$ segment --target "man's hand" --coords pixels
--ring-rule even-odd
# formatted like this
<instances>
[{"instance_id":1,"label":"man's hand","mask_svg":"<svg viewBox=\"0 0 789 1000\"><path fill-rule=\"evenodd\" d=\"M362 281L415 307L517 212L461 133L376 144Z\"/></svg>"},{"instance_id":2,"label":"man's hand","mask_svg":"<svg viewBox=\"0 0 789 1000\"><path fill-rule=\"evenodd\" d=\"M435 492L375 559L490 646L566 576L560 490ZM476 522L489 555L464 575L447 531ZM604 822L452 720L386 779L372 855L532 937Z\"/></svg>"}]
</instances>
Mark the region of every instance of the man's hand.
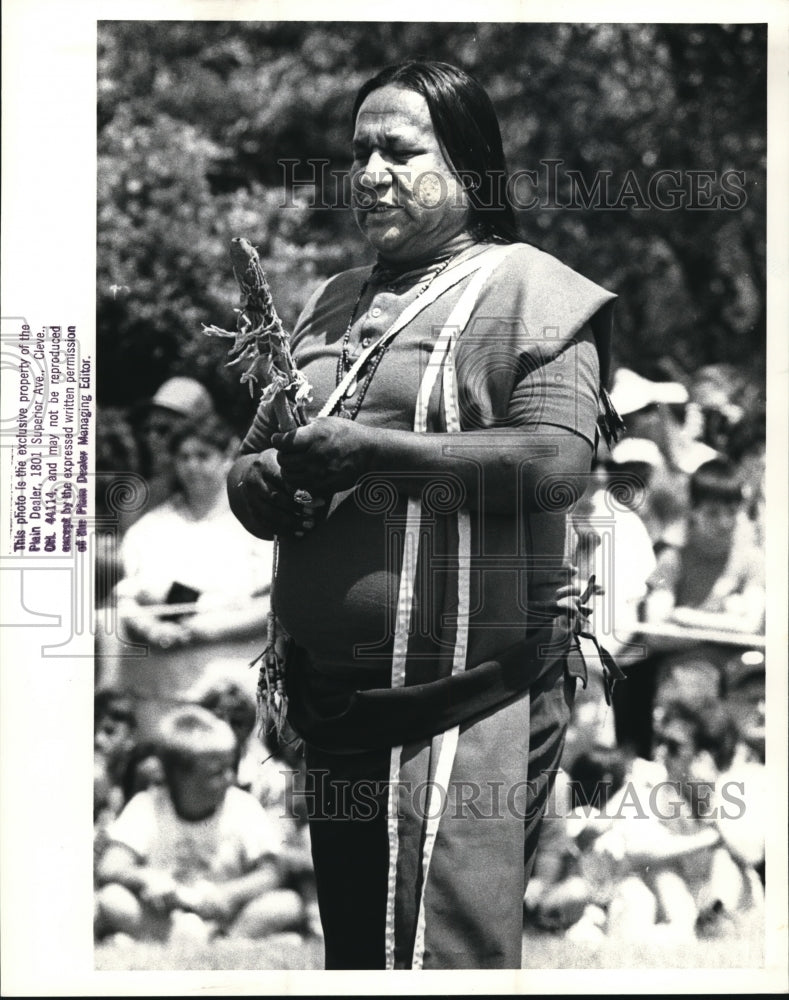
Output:
<instances>
[{"instance_id":1,"label":"man's hand","mask_svg":"<svg viewBox=\"0 0 789 1000\"><path fill-rule=\"evenodd\" d=\"M272 436L272 444L277 450L277 458L284 480L292 490L302 489L314 496L329 498L332 494L353 488L361 476L371 468L370 458L374 442L374 431L351 420L338 417L319 418L303 428Z\"/></svg>"},{"instance_id":2,"label":"man's hand","mask_svg":"<svg viewBox=\"0 0 789 1000\"><path fill-rule=\"evenodd\" d=\"M236 461L229 472L227 483L228 496L232 512L248 532L260 538L271 540L276 535L302 535L314 526L318 507L323 504L302 504L294 501L292 488L285 482L277 460L277 453L273 448L259 454L244 456Z\"/></svg>"}]
</instances>

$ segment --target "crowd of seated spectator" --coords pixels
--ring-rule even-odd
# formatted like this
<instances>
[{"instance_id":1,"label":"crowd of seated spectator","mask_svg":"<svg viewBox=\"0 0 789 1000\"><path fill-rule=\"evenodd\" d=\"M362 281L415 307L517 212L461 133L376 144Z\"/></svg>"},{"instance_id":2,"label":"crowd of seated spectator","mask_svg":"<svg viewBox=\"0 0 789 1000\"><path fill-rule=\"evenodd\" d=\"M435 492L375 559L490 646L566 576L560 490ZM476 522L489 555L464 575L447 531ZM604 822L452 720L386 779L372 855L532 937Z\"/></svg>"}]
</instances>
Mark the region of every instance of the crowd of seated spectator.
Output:
<instances>
[{"instance_id":1,"label":"crowd of seated spectator","mask_svg":"<svg viewBox=\"0 0 789 1000\"><path fill-rule=\"evenodd\" d=\"M721 934L761 911L765 875L763 834L765 663L761 646L739 641L764 629L764 409L754 391L736 382L736 374L711 365L686 382L651 380L624 369L617 371L611 395L627 426L626 436L609 452L601 445L589 489L572 514L575 559L582 581L594 575L603 593L591 597L595 634L626 671L609 707L596 675L578 695L563 764L524 904L528 927L589 941L645 935L666 940ZM297 809L304 766L294 738L258 733L247 659L202 664L153 721L133 675L98 676L95 714L94 845L97 940L306 936L320 933L305 818ZM263 646L272 550L240 529L226 504L223 475L238 442L200 383L179 376L130 413L102 412L97 446L98 512L105 514L107 546L98 550L97 602L118 613L121 635L161 652L254 632Z\"/></svg>"},{"instance_id":2,"label":"crowd of seated spectator","mask_svg":"<svg viewBox=\"0 0 789 1000\"><path fill-rule=\"evenodd\" d=\"M597 637L626 671L607 706L599 676L579 690L556 793L556 809L547 819L525 905L527 929L566 934L577 940L642 939L665 942L737 932L762 914L765 877L765 660L762 636L765 620L764 537L764 408L755 389L721 366L709 366L687 382L651 380L624 369L616 373L612 395L628 429L622 441L598 460L591 489L573 512L577 564L602 585L603 593L595 598L592 618Z\"/></svg>"}]
</instances>

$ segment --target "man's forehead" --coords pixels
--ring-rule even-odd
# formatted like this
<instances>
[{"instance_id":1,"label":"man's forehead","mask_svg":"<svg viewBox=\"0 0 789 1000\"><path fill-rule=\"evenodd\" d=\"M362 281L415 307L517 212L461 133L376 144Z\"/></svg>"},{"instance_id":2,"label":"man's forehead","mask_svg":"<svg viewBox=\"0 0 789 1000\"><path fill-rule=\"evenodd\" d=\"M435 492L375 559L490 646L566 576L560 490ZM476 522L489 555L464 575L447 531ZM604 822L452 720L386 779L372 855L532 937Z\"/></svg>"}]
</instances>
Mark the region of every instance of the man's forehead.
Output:
<instances>
[{"instance_id":1,"label":"man's forehead","mask_svg":"<svg viewBox=\"0 0 789 1000\"><path fill-rule=\"evenodd\" d=\"M426 100L420 94L397 87L386 87L372 92L364 101L357 115L356 130L384 129L388 132L407 130L415 131L429 127L432 131L432 123Z\"/></svg>"},{"instance_id":2,"label":"man's forehead","mask_svg":"<svg viewBox=\"0 0 789 1000\"><path fill-rule=\"evenodd\" d=\"M421 134L424 130L425 126L407 118L375 114L370 114L363 117L360 115L356 122L356 128L353 133L354 137L366 135L381 135L391 139L400 138Z\"/></svg>"},{"instance_id":3,"label":"man's forehead","mask_svg":"<svg viewBox=\"0 0 789 1000\"><path fill-rule=\"evenodd\" d=\"M396 109L390 111L384 110L378 111L360 112L357 118L354 136L373 133L386 135L387 137L406 136L420 133L426 128L432 127L429 118L418 117Z\"/></svg>"}]
</instances>

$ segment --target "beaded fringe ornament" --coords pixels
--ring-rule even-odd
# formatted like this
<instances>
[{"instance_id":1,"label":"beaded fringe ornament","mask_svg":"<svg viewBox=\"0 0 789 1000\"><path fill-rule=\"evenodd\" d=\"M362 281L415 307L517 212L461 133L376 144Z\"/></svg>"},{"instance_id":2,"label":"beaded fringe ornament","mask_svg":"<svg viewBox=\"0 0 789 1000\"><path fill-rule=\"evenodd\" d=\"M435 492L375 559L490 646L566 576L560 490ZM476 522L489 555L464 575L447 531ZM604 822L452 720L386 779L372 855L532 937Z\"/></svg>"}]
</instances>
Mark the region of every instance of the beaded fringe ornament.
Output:
<instances>
[{"instance_id":1,"label":"beaded fringe ornament","mask_svg":"<svg viewBox=\"0 0 789 1000\"><path fill-rule=\"evenodd\" d=\"M267 641L264 650L250 664L250 668L259 665L257 689L257 713L256 728L261 738L273 729L279 740L282 736L287 719L287 694L285 684L285 669L290 638L281 625L273 609L274 589L277 568L278 544L275 538L272 580L270 595L271 606L267 619Z\"/></svg>"},{"instance_id":2,"label":"beaded fringe ornament","mask_svg":"<svg viewBox=\"0 0 789 1000\"><path fill-rule=\"evenodd\" d=\"M600 392L600 408L601 412L598 418L598 428L610 450L618 442L626 430L626 426L620 415L616 409L606 388L601 385Z\"/></svg>"},{"instance_id":3,"label":"beaded fringe ornament","mask_svg":"<svg viewBox=\"0 0 789 1000\"><path fill-rule=\"evenodd\" d=\"M228 366L249 362L239 381L248 384L252 395L257 387L261 388L261 401L272 406L280 430L287 431L308 423L303 404L310 399L311 386L296 366L290 350L290 339L277 313L269 285L255 248L247 238L237 237L231 240L230 256L234 274L241 293L241 307L237 309L237 329L233 333L214 325L203 327L206 335L234 339L229 353ZM270 597L271 603L267 624L267 641L263 652L250 663L251 668L260 664L257 689L258 731L261 736L273 728L280 737L286 722L285 660L290 639L279 623L273 610L274 586L277 569L277 543L275 539ZM311 496L298 490L294 499L305 504L311 502Z\"/></svg>"}]
</instances>

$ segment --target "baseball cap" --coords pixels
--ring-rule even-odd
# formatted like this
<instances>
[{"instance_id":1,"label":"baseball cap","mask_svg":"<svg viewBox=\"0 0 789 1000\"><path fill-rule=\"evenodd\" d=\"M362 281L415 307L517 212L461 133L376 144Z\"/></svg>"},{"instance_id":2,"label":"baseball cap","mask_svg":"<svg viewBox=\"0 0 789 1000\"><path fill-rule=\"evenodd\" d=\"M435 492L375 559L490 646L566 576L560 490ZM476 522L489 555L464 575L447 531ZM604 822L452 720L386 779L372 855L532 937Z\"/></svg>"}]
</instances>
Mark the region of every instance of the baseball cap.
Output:
<instances>
[{"instance_id":1,"label":"baseball cap","mask_svg":"<svg viewBox=\"0 0 789 1000\"><path fill-rule=\"evenodd\" d=\"M641 376L629 369L621 368L616 371L610 395L615 408L623 416L630 413L634 413L652 404L685 404L689 398L688 390L680 382L655 382Z\"/></svg>"},{"instance_id":2,"label":"baseball cap","mask_svg":"<svg viewBox=\"0 0 789 1000\"><path fill-rule=\"evenodd\" d=\"M214 408L211 396L202 384L192 378L180 376L176 376L163 383L149 402L149 406L165 409L195 419L201 419L212 413Z\"/></svg>"},{"instance_id":3,"label":"baseball cap","mask_svg":"<svg viewBox=\"0 0 789 1000\"><path fill-rule=\"evenodd\" d=\"M662 468L665 464L659 448L652 440L641 438L625 438L615 446L611 453L611 459L615 464L636 463L644 463L656 468Z\"/></svg>"}]
</instances>

